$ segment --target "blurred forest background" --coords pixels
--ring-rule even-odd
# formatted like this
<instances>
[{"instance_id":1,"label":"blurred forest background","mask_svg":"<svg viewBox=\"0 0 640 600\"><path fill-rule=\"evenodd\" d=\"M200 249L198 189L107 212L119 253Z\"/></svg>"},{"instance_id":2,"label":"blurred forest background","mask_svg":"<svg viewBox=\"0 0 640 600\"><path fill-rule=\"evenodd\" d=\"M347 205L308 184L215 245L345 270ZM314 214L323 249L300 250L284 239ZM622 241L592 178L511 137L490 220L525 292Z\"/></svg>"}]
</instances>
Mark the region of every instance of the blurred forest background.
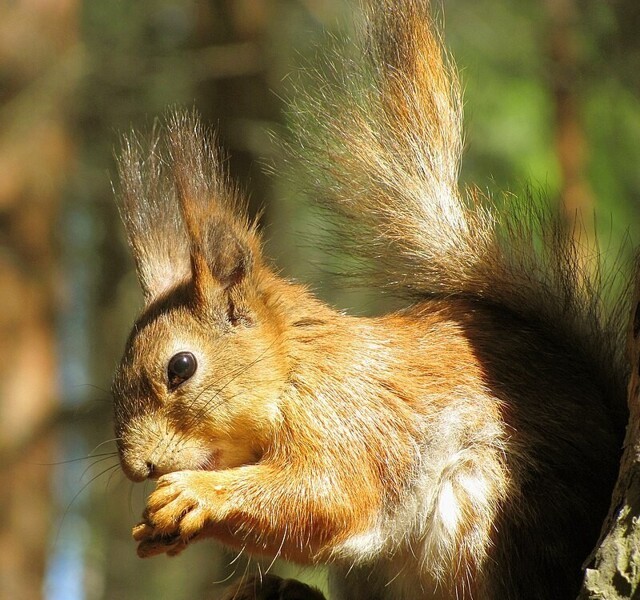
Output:
<instances>
[{"instance_id":1,"label":"blurred forest background","mask_svg":"<svg viewBox=\"0 0 640 600\"><path fill-rule=\"evenodd\" d=\"M332 242L321 220L290 181L265 175L264 165L278 160L278 148L270 135L287 125L283 98L291 94L289 77L320 52L327 31L340 38L352 28L354 5L346 0L93 0L7 0L0 3L0 516L0 599L215 599L217 582L244 571L245 563L210 543L198 544L176 559L138 560L130 533L152 486L128 482L118 469L111 425L110 378L141 300L110 188L114 172L113 152L121 134L133 127L147 129L168 105L197 106L230 154L229 169L250 195L252 210L264 209L263 223L270 253L286 275L310 282L326 300L347 309L365 313L380 309L370 296L330 276L340 260L321 251ZM460 67L466 93L467 147L462 178L484 189L518 191L528 184L563 203L570 215L579 207L588 221L596 208L603 246L614 248L627 231L640 240L640 6L639 0L444 0L446 40Z\"/></svg>"}]
</instances>

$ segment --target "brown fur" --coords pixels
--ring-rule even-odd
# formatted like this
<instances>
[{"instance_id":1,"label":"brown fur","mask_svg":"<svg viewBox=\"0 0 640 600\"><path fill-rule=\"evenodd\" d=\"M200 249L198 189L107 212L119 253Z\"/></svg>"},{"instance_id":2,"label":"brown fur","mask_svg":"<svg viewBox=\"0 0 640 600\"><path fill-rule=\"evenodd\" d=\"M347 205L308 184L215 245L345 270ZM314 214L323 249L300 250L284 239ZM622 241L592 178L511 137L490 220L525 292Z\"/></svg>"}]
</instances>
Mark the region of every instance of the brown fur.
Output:
<instances>
[{"instance_id":1,"label":"brown fur","mask_svg":"<svg viewBox=\"0 0 640 600\"><path fill-rule=\"evenodd\" d=\"M213 537L233 547L307 563L331 563L335 595L348 599L471 598L484 600L570 597L578 584L581 562L595 541L615 475L620 438L618 412L625 380L613 351L618 336L614 318L603 317L594 279L576 266L574 243L557 229L543 229L544 251L535 251L531 231L544 220L532 214L528 226L502 228L491 205L471 194L463 201L456 184L461 144L458 84L443 55L425 6L416 0L372 3L364 71L343 84L360 86L355 102L345 103L329 91L314 165L332 180L333 205L359 227L373 232L357 242L383 265L376 279L400 288L415 302L404 311L376 318L352 318L323 305L304 288L278 277L263 259L258 231L249 223L207 135L193 116L178 113L154 139L149 153L135 139L128 142L120 164L124 216L147 305L133 329L114 382L116 429L123 468L131 479L159 478L140 525L133 530L141 556L178 553L198 538ZM168 362L179 352L191 352L198 362L195 374L175 388L168 384Z\"/></svg>"}]
</instances>

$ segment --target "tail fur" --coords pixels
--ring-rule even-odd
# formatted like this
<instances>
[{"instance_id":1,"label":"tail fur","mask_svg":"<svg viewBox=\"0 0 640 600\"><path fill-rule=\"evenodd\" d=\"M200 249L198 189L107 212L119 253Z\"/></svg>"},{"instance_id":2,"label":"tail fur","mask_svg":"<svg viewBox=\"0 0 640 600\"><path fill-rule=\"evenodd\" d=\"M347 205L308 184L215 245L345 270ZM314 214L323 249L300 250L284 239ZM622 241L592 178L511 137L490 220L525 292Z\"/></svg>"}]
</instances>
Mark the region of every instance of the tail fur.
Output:
<instances>
[{"instance_id":1,"label":"tail fur","mask_svg":"<svg viewBox=\"0 0 640 600\"><path fill-rule=\"evenodd\" d=\"M586 236L575 235L549 205L538 208L531 197L507 198L498 211L495 201L475 189L459 189L458 180L463 146L461 90L456 71L446 53L426 0L372 0L365 5L365 30L356 40L358 58L331 69L339 80L324 78L318 97L304 99L292 108L298 147L303 148L305 165L311 161L312 193L333 211L342 214L349 251L375 266L371 273L372 282L416 298L428 296L467 296L502 307L551 331L552 338L583 354L601 372L606 384L624 390L624 372L620 355L626 310L624 302L608 302L607 290L621 297L613 278L604 277L597 248L586 248ZM339 56L353 56L353 51L338 51Z\"/></svg>"}]
</instances>

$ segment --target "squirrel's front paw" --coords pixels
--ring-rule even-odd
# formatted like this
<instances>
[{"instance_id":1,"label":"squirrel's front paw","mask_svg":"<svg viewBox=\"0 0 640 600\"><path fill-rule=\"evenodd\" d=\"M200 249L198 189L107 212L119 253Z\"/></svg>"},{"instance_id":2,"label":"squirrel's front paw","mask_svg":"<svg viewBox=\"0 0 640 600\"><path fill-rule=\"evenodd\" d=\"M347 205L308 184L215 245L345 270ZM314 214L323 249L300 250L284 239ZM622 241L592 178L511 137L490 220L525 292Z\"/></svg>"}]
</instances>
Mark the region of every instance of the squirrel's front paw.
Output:
<instances>
[{"instance_id":1,"label":"squirrel's front paw","mask_svg":"<svg viewBox=\"0 0 640 600\"><path fill-rule=\"evenodd\" d=\"M138 553L143 558L163 553L174 555L182 551L186 545L202 532L208 524L217 520L220 516L217 508L220 504L218 497L222 491L220 486L215 485L215 473L202 471L181 471L162 476L158 481L156 490L149 496L142 523L133 528L133 538L139 542Z\"/></svg>"}]
</instances>

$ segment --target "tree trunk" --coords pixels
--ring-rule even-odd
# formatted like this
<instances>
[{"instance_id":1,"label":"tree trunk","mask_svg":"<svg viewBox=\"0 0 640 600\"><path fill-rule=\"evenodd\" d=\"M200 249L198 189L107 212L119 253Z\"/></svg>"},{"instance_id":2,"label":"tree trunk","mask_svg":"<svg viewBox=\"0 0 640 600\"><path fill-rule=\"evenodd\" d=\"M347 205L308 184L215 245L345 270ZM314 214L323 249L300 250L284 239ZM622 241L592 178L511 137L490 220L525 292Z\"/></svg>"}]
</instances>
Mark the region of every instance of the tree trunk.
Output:
<instances>
[{"instance_id":1,"label":"tree trunk","mask_svg":"<svg viewBox=\"0 0 640 600\"><path fill-rule=\"evenodd\" d=\"M587 142L582 120L579 84L579 76L583 61L577 39L576 28L579 16L579 11L575 0L547 0L546 4L549 17L549 59L550 83L555 115L555 142L557 157L561 178L559 194L563 210L574 234L592 236L593 226L593 196L587 176ZM578 219L578 229L574 228Z\"/></svg>"},{"instance_id":2,"label":"tree trunk","mask_svg":"<svg viewBox=\"0 0 640 600\"><path fill-rule=\"evenodd\" d=\"M628 392L629 419L619 477L612 498L610 513L604 528L602 541L588 563L579 600L594 600L598 599L617 600L637 598L640 587L640 499L640 276L638 274L633 299L633 316L629 330L628 345L631 370Z\"/></svg>"},{"instance_id":3,"label":"tree trunk","mask_svg":"<svg viewBox=\"0 0 640 600\"><path fill-rule=\"evenodd\" d=\"M55 460L53 439L40 436L56 407L57 389L54 317L59 276L54 242L61 186L70 161L71 146L62 117L69 85L68 58L75 41L77 7L74 0L45 0L36 3L21 0L0 6L0 74L3 84L0 88L0 232L0 430L0 515L0 598L41 599L51 521L51 484L47 465Z\"/></svg>"}]
</instances>

